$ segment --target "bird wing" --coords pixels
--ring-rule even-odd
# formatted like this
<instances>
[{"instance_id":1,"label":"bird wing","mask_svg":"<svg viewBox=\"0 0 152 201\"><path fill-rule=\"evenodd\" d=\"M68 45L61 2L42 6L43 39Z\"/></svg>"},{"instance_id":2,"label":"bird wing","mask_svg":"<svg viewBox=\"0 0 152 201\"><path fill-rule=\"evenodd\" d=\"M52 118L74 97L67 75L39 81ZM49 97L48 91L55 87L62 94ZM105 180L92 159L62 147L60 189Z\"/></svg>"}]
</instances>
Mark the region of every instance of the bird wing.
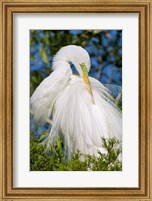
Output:
<instances>
[{"instance_id":1,"label":"bird wing","mask_svg":"<svg viewBox=\"0 0 152 201\"><path fill-rule=\"evenodd\" d=\"M37 121L40 121L45 122L50 116L52 112L53 108L54 107L52 107L55 100L59 93L65 89L68 84L69 81L71 76L71 72L70 74L69 71L63 71L55 70L46 78L44 79L36 89L32 96L31 95L30 104L30 111L31 113Z\"/></svg>"},{"instance_id":2,"label":"bird wing","mask_svg":"<svg viewBox=\"0 0 152 201\"><path fill-rule=\"evenodd\" d=\"M117 85L113 84L104 84L105 87L108 88L109 92L113 97L117 97L119 94L120 92L121 94L122 86Z\"/></svg>"},{"instance_id":3,"label":"bird wing","mask_svg":"<svg viewBox=\"0 0 152 201\"><path fill-rule=\"evenodd\" d=\"M70 83L62 93L60 93L56 99L54 106L55 110L53 117L53 124L46 142L48 142L47 147L49 148L52 143L53 143L55 138L61 134L63 138L64 146L64 150L68 152L69 156L74 151L80 150L80 152L87 154L97 154L97 149L102 147L101 138L109 138L115 137L120 138L121 134L121 127L122 123L120 111L116 108L114 104L110 102L109 98L106 98L111 95L108 93L106 87L99 82L93 78L89 79L91 84L95 103L93 105L91 96L88 92L85 84L80 77L72 76Z\"/></svg>"},{"instance_id":4,"label":"bird wing","mask_svg":"<svg viewBox=\"0 0 152 201\"><path fill-rule=\"evenodd\" d=\"M114 102L114 99L111 94L109 90L109 89L96 79L92 77L89 76L89 78L92 90L94 90L98 92L102 98L111 103Z\"/></svg>"}]
</instances>

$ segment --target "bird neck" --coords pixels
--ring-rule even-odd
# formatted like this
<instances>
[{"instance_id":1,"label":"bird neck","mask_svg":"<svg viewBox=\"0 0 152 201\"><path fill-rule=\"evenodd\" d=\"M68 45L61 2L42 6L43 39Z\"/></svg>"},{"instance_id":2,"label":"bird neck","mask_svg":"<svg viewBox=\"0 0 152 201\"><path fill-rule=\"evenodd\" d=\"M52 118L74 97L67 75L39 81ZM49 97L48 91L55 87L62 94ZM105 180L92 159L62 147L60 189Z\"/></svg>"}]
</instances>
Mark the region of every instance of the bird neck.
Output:
<instances>
[{"instance_id":1,"label":"bird neck","mask_svg":"<svg viewBox=\"0 0 152 201\"><path fill-rule=\"evenodd\" d=\"M54 70L60 70L60 72L63 72L68 71L72 72L69 62L61 59L62 60L54 60L52 68Z\"/></svg>"},{"instance_id":2,"label":"bird neck","mask_svg":"<svg viewBox=\"0 0 152 201\"><path fill-rule=\"evenodd\" d=\"M74 52L68 51L68 54L64 54L67 53L63 51L59 51L55 56L53 60L53 70L60 69L60 71L64 71L64 72L68 70L68 71L72 73L72 69L71 68L70 63L72 63L80 76L81 78L82 76L82 70L80 66L79 68L78 62L75 57L73 53Z\"/></svg>"}]
</instances>

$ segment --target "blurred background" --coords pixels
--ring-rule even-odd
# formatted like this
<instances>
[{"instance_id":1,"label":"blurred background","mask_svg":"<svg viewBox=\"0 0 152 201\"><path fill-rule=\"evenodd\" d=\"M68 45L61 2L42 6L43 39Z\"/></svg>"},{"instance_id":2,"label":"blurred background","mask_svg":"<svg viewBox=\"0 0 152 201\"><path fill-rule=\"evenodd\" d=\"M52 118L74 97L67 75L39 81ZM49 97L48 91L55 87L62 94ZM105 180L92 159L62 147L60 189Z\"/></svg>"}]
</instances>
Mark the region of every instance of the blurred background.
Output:
<instances>
[{"instance_id":1,"label":"blurred background","mask_svg":"<svg viewBox=\"0 0 152 201\"><path fill-rule=\"evenodd\" d=\"M122 30L31 30L30 33L30 95L32 95L34 91L41 81L49 75L52 71L51 67L52 63L53 57L61 47L68 45L76 45L81 46L87 50L90 56L91 60L91 67L89 75L99 80L104 84L111 84L119 86L123 85L122 84ZM40 135L43 131L48 129L47 125L38 125L31 120L31 129L36 135ZM118 90L113 90L113 96L118 96ZM71 65L74 74L78 74L77 73L73 65ZM120 107L121 110L121 104Z\"/></svg>"}]
</instances>

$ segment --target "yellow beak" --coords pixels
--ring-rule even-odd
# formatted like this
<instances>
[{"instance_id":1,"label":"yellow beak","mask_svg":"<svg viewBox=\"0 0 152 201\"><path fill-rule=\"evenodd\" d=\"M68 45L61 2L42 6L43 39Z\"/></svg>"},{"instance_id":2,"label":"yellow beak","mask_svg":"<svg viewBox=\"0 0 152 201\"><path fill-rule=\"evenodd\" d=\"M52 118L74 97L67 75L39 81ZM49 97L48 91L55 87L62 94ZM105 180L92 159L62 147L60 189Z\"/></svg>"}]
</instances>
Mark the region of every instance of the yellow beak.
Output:
<instances>
[{"instance_id":1,"label":"yellow beak","mask_svg":"<svg viewBox=\"0 0 152 201\"><path fill-rule=\"evenodd\" d=\"M86 68L85 64L81 64L81 66L83 73L82 78L85 84L86 84L87 90L92 97L93 104L94 104L94 100L92 91L90 83L88 76L87 66Z\"/></svg>"}]
</instances>

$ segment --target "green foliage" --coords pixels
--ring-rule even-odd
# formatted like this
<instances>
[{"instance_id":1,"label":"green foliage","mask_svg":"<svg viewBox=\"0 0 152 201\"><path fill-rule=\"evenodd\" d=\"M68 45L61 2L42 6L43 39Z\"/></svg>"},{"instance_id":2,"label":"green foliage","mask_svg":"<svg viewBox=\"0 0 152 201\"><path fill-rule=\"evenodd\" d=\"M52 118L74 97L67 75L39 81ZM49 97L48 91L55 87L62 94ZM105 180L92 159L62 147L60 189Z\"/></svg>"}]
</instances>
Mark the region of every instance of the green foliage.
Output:
<instances>
[{"instance_id":1,"label":"green foliage","mask_svg":"<svg viewBox=\"0 0 152 201\"><path fill-rule=\"evenodd\" d=\"M62 140L60 138L56 138L55 145L50 148L50 152L49 153L45 151L45 147L46 146L41 143L47 135L45 132L40 138L35 138L33 133L31 133L30 142L31 140L30 147L30 170L33 171L89 171L87 170L94 171L120 171L122 170L122 166L121 162L118 158L119 154L121 154L120 141L115 138L109 139L102 139L102 144L105 149L108 152L105 154L101 154L99 151L99 156L97 157L89 155L82 154L79 150L75 153L72 153L70 159L67 158L63 151L64 147Z\"/></svg>"},{"instance_id":2,"label":"green foliage","mask_svg":"<svg viewBox=\"0 0 152 201\"><path fill-rule=\"evenodd\" d=\"M102 138L102 145L105 150L107 150L107 154L101 154L99 151L99 157L97 158L93 156L90 157L90 165L91 165L90 169L96 171L118 171L122 170L122 166L121 162L118 158L118 157L121 153L121 148L119 148L119 144L120 144L119 140L115 138L110 138L108 139Z\"/></svg>"}]
</instances>

